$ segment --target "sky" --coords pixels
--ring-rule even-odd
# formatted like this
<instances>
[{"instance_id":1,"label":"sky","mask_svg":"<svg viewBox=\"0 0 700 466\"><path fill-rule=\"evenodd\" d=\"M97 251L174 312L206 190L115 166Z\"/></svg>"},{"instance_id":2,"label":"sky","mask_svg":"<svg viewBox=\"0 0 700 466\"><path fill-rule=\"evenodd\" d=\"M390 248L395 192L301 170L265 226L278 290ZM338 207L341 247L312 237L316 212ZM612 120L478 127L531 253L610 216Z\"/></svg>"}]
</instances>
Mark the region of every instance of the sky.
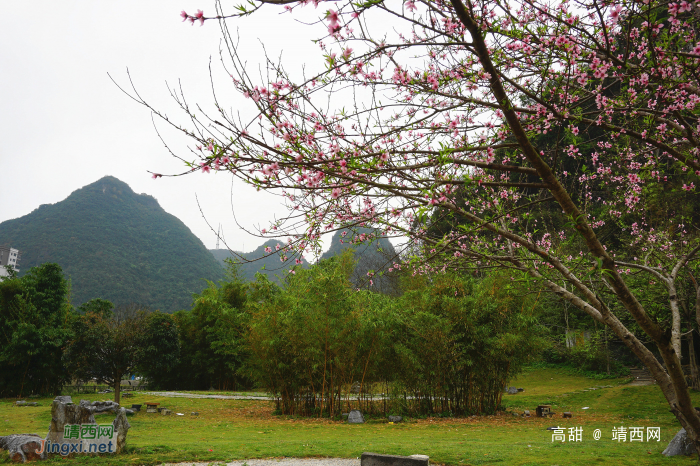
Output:
<instances>
[{"instance_id":1,"label":"sky","mask_svg":"<svg viewBox=\"0 0 700 466\"><path fill-rule=\"evenodd\" d=\"M210 110L213 102L209 69L210 59L218 97L233 109L244 99L229 86L218 55L221 32L215 20L193 25L181 22L180 10L193 14L200 8L207 17L215 14L213 0L164 0L104 2L38 0L30 2L0 0L0 5L10 17L0 29L0 102L0 222L26 215L41 205L59 202L78 189L109 174L128 184L136 193L152 194L166 211L181 219L209 250L215 248L218 224L230 249L250 252L265 241L241 229L265 228L271 220L285 212L277 197L251 188L226 173L206 174L199 172L180 177L152 179L150 172L169 174L184 172L185 166L171 155L159 138L149 110L130 99L118 86L130 89L129 74L140 96L170 117L182 117L167 86L181 86L190 104L199 103ZM323 56L311 40L318 35L319 26L309 28L281 13L282 7L272 6L246 19L229 20L228 27L237 31L251 70L256 70L263 59L262 42L270 56L281 56L292 67L323 65ZM158 120L154 123L173 152L190 159L188 141ZM228 9L240 2L228 1L223 4ZM307 14L324 16L320 8Z\"/></svg>"}]
</instances>

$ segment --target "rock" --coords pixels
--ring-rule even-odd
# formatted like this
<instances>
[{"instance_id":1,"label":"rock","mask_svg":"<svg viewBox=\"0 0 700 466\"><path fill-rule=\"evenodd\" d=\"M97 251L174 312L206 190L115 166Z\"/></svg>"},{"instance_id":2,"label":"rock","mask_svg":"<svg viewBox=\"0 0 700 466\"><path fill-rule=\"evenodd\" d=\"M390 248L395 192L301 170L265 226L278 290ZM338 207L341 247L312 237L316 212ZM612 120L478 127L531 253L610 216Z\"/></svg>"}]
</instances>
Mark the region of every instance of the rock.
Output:
<instances>
[{"instance_id":1,"label":"rock","mask_svg":"<svg viewBox=\"0 0 700 466\"><path fill-rule=\"evenodd\" d=\"M16 406L23 406L27 404L27 402L23 400L19 400L15 402Z\"/></svg>"},{"instance_id":2,"label":"rock","mask_svg":"<svg viewBox=\"0 0 700 466\"><path fill-rule=\"evenodd\" d=\"M117 442L116 446L115 453L119 454L123 450L126 445L126 437L129 430L131 426L126 417L126 412L125 408L121 408L115 419L112 423L117 434Z\"/></svg>"},{"instance_id":3,"label":"rock","mask_svg":"<svg viewBox=\"0 0 700 466\"><path fill-rule=\"evenodd\" d=\"M389 423L390 422L392 422L397 423L402 421L403 420L402 416L388 416Z\"/></svg>"},{"instance_id":4,"label":"rock","mask_svg":"<svg viewBox=\"0 0 700 466\"><path fill-rule=\"evenodd\" d=\"M78 405L74 404L70 401L70 397L58 397L53 401L51 414L52 418L46 440L52 443L64 443L72 444L81 442L81 440L73 438L69 439L64 439L64 426L71 425L97 424L94 417L95 412L99 413L116 410L117 415L112 424L115 430L116 443L114 452L119 454L126 444L126 435L131 426L126 418L127 411L123 408L119 408L118 404L110 401L102 402L91 402L88 400L82 400ZM64 402L60 399L68 398L69 403Z\"/></svg>"},{"instance_id":5,"label":"rock","mask_svg":"<svg viewBox=\"0 0 700 466\"><path fill-rule=\"evenodd\" d=\"M530 417L530 411L528 410L524 410L523 415L523 417Z\"/></svg>"},{"instance_id":6,"label":"rock","mask_svg":"<svg viewBox=\"0 0 700 466\"><path fill-rule=\"evenodd\" d=\"M573 416L571 412L563 412L563 418L572 418Z\"/></svg>"},{"instance_id":7,"label":"rock","mask_svg":"<svg viewBox=\"0 0 700 466\"><path fill-rule=\"evenodd\" d=\"M518 393L517 388L512 386L510 387L508 387L506 391L507 391L508 394L513 395Z\"/></svg>"},{"instance_id":8,"label":"rock","mask_svg":"<svg viewBox=\"0 0 700 466\"><path fill-rule=\"evenodd\" d=\"M686 430L683 427L674 437L662 453L665 456L675 456L682 455L689 456L695 453L695 449L692 442L687 438Z\"/></svg>"},{"instance_id":9,"label":"rock","mask_svg":"<svg viewBox=\"0 0 700 466\"><path fill-rule=\"evenodd\" d=\"M368 452L364 452L361 456L360 465L363 466L429 466L429 457L426 455L420 455L402 456L381 454Z\"/></svg>"},{"instance_id":10,"label":"rock","mask_svg":"<svg viewBox=\"0 0 700 466\"><path fill-rule=\"evenodd\" d=\"M55 443L59 443L64 442L63 436L65 425L81 424L95 424L96 422L91 409L83 402L77 405L73 404L70 397L56 397L53 402L51 414L52 418L46 440ZM69 402L65 402L60 399L68 398Z\"/></svg>"},{"instance_id":11,"label":"rock","mask_svg":"<svg viewBox=\"0 0 700 466\"><path fill-rule=\"evenodd\" d=\"M348 415L348 420L347 422L351 424L360 424L365 422L364 418L360 410L351 410L349 414Z\"/></svg>"},{"instance_id":12,"label":"rock","mask_svg":"<svg viewBox=\"0 0 700 466\"><path fill-rule=\"evenodd\" d=\"M523 392L524 390L524 388L517 388L518 393L519 392Z\"/></svg>"},{"instance_id":13,"label":"rock","mask_svg":"<svg viewBox=\"0 0 700 466\"><path fill-rule=\"evenodd\" d=\"M66 404L73 403L71 396L56 396L54 400L54 401L58 401L62 403L68 403Z\"/></svg>"},{"instance_id":14,"label":"rock","mask_svg":"<svg viewBox=\"0 0 700 466\"><path fill-rule=\"evenodd\" d=\"M197 412L192 412L191 415L193 416L197 416L200 414Z\"/></svg>"},{"instance_id":15,"label":"rock","mask_svg":"<svg viewBox=\"0 0 700 466\"><path fill-rule=\"evenodd\" d=\"M80 405L88 409L94 414L99 414L109 412L116 414L120 408L120 404L113 401L98 401L92 402L89 400L80 400Z\"/></svg>"},{"instance_id":16,"label":"rock","mask_svg":"<svg viewBox=\"0 0 700 466\"><path fill-rule=\"evenodd\" d=\"M1 437L0 438L0 449L8 449L10 460L14 462L24 462L42 459L46 459L46 453L38 454L36 450L41 450L41 446L42 438L36 434L15 434Z\"/></svg>"},{"instance_id":17,"label":"rock","mask_svg":"<svg viewBox=\"0 0 700 466\"><path fill-rule=\"evenodd\" d=\"M166 408L164 408L161 410L161 414L164 415L169 415L173 412L172 411Z\"/></svg>"}]
</instances>

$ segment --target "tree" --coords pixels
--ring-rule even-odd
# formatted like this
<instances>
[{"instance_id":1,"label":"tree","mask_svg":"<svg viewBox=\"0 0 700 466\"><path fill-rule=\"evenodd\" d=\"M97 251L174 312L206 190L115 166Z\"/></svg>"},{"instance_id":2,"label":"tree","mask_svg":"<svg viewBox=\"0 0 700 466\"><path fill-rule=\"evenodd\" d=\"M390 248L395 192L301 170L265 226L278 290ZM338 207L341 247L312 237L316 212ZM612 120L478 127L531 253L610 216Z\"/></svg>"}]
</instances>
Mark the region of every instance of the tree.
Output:
<instances>
[{"instance_id":1,"label":"tree","mask_svg":"<svg viewBox=\"0 0 700 466\"><path fill-rule=\"evenodd\" d=\"M267 4L285 5L290 14L303 14L305 2L266 0L227 16L220 8L215 17L181 14L192 22L219 19L230 59L226 64L236 88L257 114L249 121L233 118L217 100L215 117L188 106L183 96L175 94L193 128L153 111L194 140L198 158L188 163L188 171L226 170L262 189L282 192L290 213L260 233L292 237L287 256L317 247L322 233L356 225L378 228L386 235L406 235L418 246L410 263L396 261L392 268L412 267L415 273L435 273L449 268L498 267L510 269L514 278L528 277L533 289L546 288L609 328L651 371L674 414L700 452L700 418L693 407L679 357L679 314L673 287L669 287L666 319L650 314L643 304L644 289L631 289L628 275L637 269L669 284L697 266L700 238L690 216L681 215L681 205L697 205L697 182L700 175L700 78L700 43L696 19L698 3L630 0L563 2L555 6L538 0L502 1L457 0L335 3L319 20L325 37L319 43L327 69L308 78L294 79L281 64L269 59L260 78L250 75L226 24L230 17L248 15ZM428 236L425 222L436 207L450 210L461 223L438 238ZM671 195L679 201L665 217L676 225L649 214L646 208L660 206ZM606 226L615 225L626 239L622 244L606 233ZM642 340L651 340L663 361L658 361ZM633 333L621 317L631 315L638 332ZM298 233L297 221L305 222L304 233Z\"/></svg>"},{"instance_id":2,"label":"tree","mask_svg":"<svg viewBox=\"0 0 700 466\"><path fill-rule=\"evenodd\" d=\"M59 265L50 262L30 269L24 277L11 276L0 282L0 396L21 396L25 394L58 394L67 378L61 359L63 349L71 335L67 322L70 309L68 298L68 284Z\"/></svg>"},{"instance_id":3,"label":"tree","mask_svg":"<svg viewBox=\"0 0 700 466\"><path fill-rule=\"evenodd\" d=\"M180 362L180 351L179 330L174 317L170 314L155 311L145 317L144 330L140 344L138 360L139 360L137 372L148 380L149 384L156 388L165 389L174 387L177 382L175 370Z\"/></svg>"},{"instance_id":4,"label":"tree","mask_svg":"<svg viewBox=\"0 0 700 466\"><path fill-rule=\"evenodd\" d=\"M86 314L76 316L73 325L74 337L67 346L64 356L65 363L70 373L76 378L83 381L93 380L110 385L114 391L114 401L119 403L122 376L132 373L139 364L145 324L145 313L134 307L117 309L112 315L111 308L106 313L101 301L98 312L89 309Z\"/></svg>"},{"instance_id":5,"label":"tree","mask_svg":"<svg viewBox=\"0 0 700 466\"><path fill-rule=\"evenodd\" d=\"M244 309L247 298L247 287L234 264L229 262L226 279L218 285L208 281L208 287L199 294L194 295L191 311L179 311L174 317L179 330L180 350L181 358L176 370L179 375L178 388L201 389L217 388L221 390L234 390L241 386L247 385L247 380L238 373L245 355L243 342L247 317Z\"/></svg>"}]
</instances>

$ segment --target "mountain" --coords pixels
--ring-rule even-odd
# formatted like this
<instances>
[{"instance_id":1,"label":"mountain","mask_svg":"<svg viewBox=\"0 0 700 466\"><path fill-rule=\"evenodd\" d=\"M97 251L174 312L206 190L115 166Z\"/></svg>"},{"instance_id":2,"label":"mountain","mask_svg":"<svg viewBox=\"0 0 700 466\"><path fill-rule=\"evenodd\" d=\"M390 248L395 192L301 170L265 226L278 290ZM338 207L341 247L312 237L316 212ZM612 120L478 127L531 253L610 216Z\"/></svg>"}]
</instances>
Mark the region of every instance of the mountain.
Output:
<instances>
[{"instance_id":1,"label":"mountain","mask_svg":"<svg viewBox=\"0 0 700 466\"><path fill-rule=\"evenodd\" d=\"M128 185L113 177L107 176L74 192L64 200L55 204L41 206L26 216L0 223L0 244L19 249L21 256L19 267L24 274L31 267L47 262L57 262L71 281L71 301L76 306L94 298L108 299L117 305L136 304L168 312L190 308L193 294L207 287L202 278L215 281L223 278L223 270L198 238L176 217L164 211L153 196L134 193Z\"/></svg>"},{"instance_id":2,"label":"mountain","mask_svg":"<svg viewBox=\"0 0 700 466\"><path fill-rule=\"evenodd\" d=\"M347 229L336 231L332 239L330 248L321 257L321 261L341 253L346 249L354 248L354 257L357 263L350 280L356 288L365 288L385 294L398 294L398 284L396 275L387 272L393 262L399 262L395 249L386 237L379 237L371 241L363 239L374 235L378 236L376 230L359 227L352 230ZM369 285L369 271L373 271L372 284Z\"/></svg>"},{"instance_id":3,"label":"mountain","mask_svg":"<svg viewBox=\"0 0 700 466\"><path fill-rule=\"evenodd\" d=\"M240 264L239 269L241 275L245 281L255 281L255 274L259 272L265 275L272 281L279 283L277 276L284 278L291 267L295 265L295 259L289 259L285 262L281 261L280 255L276 248L278 245L281 249L284 245L282 242L270 239L252 252L246 254L236 251L231 252L227 249L219 249L209 250L212 254L220 263L222 267L226 267L225 259L239 260ZM270 255L264 251L267 246L274 252ZM307 267L308 263L302 258L302 266Z\"/></svg>"}]
</instances>

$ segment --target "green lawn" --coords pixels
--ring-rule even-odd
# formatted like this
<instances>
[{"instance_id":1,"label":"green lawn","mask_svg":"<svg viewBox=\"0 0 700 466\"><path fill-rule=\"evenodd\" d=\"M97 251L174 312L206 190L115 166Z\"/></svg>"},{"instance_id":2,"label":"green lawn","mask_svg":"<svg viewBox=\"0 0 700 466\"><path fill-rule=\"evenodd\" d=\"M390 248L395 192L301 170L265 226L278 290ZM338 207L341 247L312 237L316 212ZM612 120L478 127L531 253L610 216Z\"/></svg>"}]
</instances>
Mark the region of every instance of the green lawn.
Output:
<instances>
[{"instance_id":1,"label":"green lawn","mask_svg":"<svg viewBox=\"0 0 700 466\"><path fill-rule=\"evenodd\" d=\"M365 451L402 455L427 454L433 464L460 465L500 464L505 465L617 465L696 464L693 458L665 458L660 453L679 428L656 386L632 387L618 385L623 379L598 381L564 373L554 369L531 369L510 384L526 390L516 395L504 395L505 413L495 416L449 419L410 419L404 423L391 425L382 419L370 419L365 425L349 425L342 422L313 419L294 419L272 415L273 402L250 400L221 400L153 397L137 394L123 404L153 401L185 415L164 416L142 412L129 418L132 427L128 436L128 452L118 457L53 458L48 463L73 464L154 464L183 461L226 461L235 459L291 456L296 457L358 457ZM0 400L0 435L28 432L45 435L50 421L50 399L39 399L40 407L14 407L14 400ZM623 442L612 441L612 428L621 427L661 427L661 442ZM545 428L558 425L564 427L583 427L583 440L578 442L552 442L552 433ZM514 417L512 413L529 409L533 414L537 404L551 404L557 415L552 419ZM574 419L561 419L562 411L573 411ZM600 429L603 437L596 441L593 437L593 429ZM9 462L4 451L0 456L0 464ZM584 390L605 385L615 387L588 391ZM199 417L190 416L191 411L199 411Z\"/></svg>"}]
</instances>

